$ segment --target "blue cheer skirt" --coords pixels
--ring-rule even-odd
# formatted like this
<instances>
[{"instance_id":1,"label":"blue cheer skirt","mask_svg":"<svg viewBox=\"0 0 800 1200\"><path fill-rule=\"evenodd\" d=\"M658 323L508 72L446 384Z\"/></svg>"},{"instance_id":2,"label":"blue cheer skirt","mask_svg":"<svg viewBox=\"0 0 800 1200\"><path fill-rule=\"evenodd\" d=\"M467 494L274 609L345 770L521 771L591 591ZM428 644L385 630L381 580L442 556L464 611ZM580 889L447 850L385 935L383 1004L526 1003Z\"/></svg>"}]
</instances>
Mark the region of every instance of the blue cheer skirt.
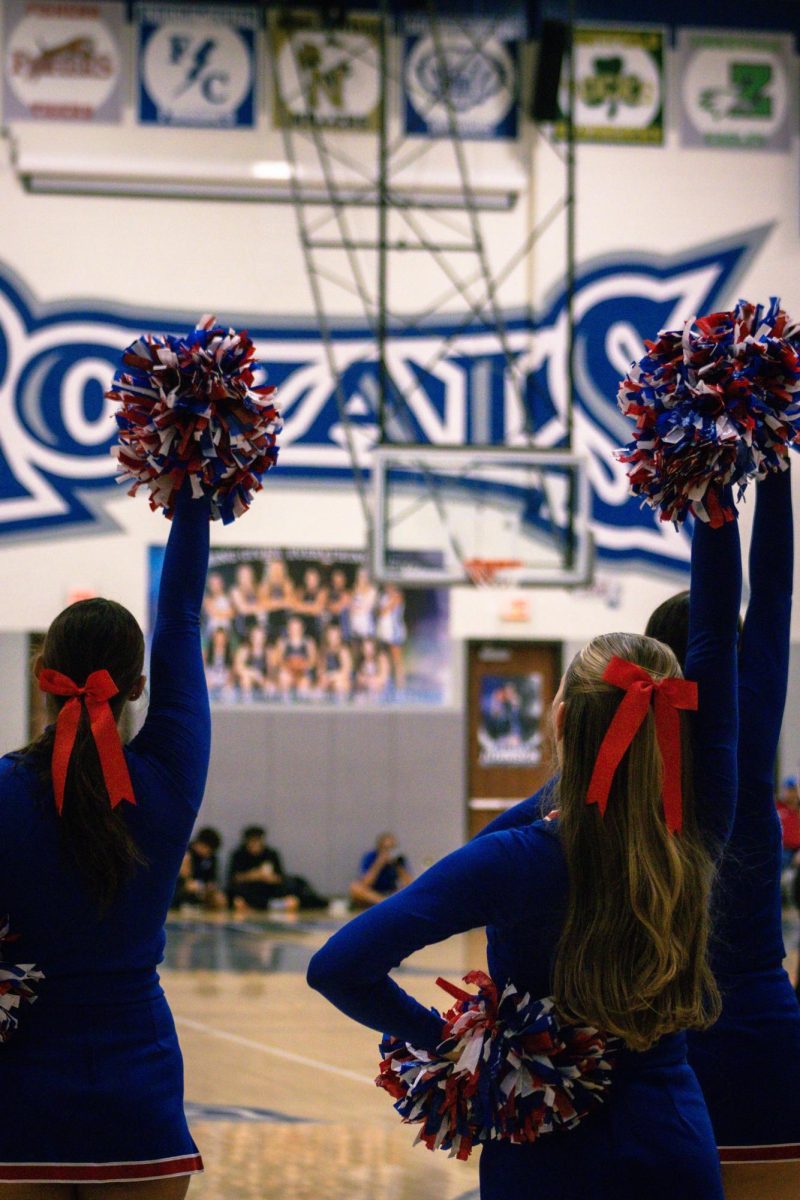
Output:
<instances>
[{"instance_id":1,"label":"blue cheer skirt","mask_svg":"<svg viewBox=\"0 0 800 1200\"><path fill-rule=\"evenodd\" d=\"M483 1145L480 1163L480 1200L724 1200L718 1158L708 1114L695 1075L684 1061L627 1072L623 1066L616 1067L606 1103L570 1132L548 1137L526 1146L494 1141Z\"/></svg>"},{"instance_id":2,"label":"blue cheer skirt","mask_svg":"<svg viewBox=\"0 0 800 1200\"><path fill-rule=\"evenodd\" d=\"M698 1077L706 1099L722 1162L729 1163L800 1161L800 1006L787 974L781 966L767 970L717 978L723 998L723 1014L711 1029L689 1034L689 1060Z\"/></svg>"},{"instance_id":3,"label":"blue cheer skirt","mask_svg":"<svg viewBox=\"0 0 800 1200\"><path fill-rule=\"evenodd\" d=\"M183 1062L171 1013L163 993L131 1004L50 1005L44 995L23 1014L18 1032L0 1048L0 1093L5 1098L0 1126L0 1182L111 1183L158 1179L202 1171L202 1160L189 1131L183 1108Z\"/></svg>"}]
</instances>

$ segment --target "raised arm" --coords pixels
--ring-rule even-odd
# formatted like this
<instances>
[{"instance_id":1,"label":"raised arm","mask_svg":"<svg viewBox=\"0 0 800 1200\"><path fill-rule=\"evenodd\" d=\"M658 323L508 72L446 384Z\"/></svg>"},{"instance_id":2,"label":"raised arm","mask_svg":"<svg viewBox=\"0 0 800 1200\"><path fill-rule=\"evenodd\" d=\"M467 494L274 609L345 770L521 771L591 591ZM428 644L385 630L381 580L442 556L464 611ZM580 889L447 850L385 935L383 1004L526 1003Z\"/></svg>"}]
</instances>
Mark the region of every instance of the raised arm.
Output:
<instances>
[{"instance_id":1,"label":"raised arm","mask_svg":"<svg viewBox=\"0 0 800 1200\"><path fill-rule=\"evenodd\" d=\"M726 977L780 966L785 955L782 931L781 881L782 847L780 824L775 806L773 773L787 686L793 556L790 480L788 470L758 483L750 562L751 596L740 641L739 664L739 704L738 793L735 818L727 852L723 857L718 880L717 934L713 948L714 970Z\"/></svg>"},{"instance_id":2,"label":"raised arm","mask_svg":"<svg viewBox=\"0 0 800 1200\"><path fill-rule=\"evenodd\" d=\"M737 798L737 744L738 736L737 661L738 619L741 600L741 560L738 524L735 520L715 530L696 519L692 543L689 628L685 675L698 683L699 709L692 716L693 771L698 824L718 852L730 836Z\"/></svg>"},{"instance_id":3,"label":"raised arm","mask_svg":"<svg viewBox=\"0 0 800 1200\"><path fill-rule=\"evenodd\" d=\"M200 618L208 564L210 511L208 499L193 500L185 491L179 496L168 540L159 589L158 606L150 657L150 701L145 725L129 747L130 754L144 760L168 781L179 798L196 811L202 801L210 749L210 714L200 635Z\"/></svg>"},{"instance_id":4,"label":"raised arm","mask_svg":"<svg viewBox=\"0 0 800 1200\"><path fill-rule=\"evenodd\" d=\"M765 795L770 812L773 808L773 776L787 690L793 572L793 532L790 471L768 474L756 487L756 506L749 560L750 598L741 638L739 661L739 751L738 762L740 797L744 788L749 793L754 789Z\"/></svg>"},{"instance_id":5,"label":"raised arm","mask_svg":"<svg viewBox=\"0 0 800 1200\"><path fill-rule=\"evenodd\" d=\"M514 834L500 834L468 843L423 873L417 880L358 917L334 935L311 959L307 982L349 1017L381 1032L387 1032L420 1048L434 1048L440 1039L442 1023L440 1015L424 1007L390 978L389 972L420 947L441 941L453 934L492 923L499 912L515 911L519 875L511 858L507 841Z\"/></svg>"}]
</instances>

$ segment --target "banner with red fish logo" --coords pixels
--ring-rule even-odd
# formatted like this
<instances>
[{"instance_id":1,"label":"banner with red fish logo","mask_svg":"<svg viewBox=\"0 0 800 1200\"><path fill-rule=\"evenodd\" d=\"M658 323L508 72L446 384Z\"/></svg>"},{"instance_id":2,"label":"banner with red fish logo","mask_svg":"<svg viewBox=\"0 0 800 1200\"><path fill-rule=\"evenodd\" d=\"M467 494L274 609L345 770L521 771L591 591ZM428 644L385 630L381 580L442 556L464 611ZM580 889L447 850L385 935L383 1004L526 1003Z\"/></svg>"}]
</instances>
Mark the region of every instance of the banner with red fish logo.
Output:
<instances>
[{"instance_id":1,"label":"banner with red fish logo","mask_svg":"<svg viewBox=\"0 0 800 1200\"><path fill-rule=\"evenodd\" d=\"M32 2L28 0L7 0L3 7L4 25L3 117L6 122L50 120L118 124L122 115L122 41L125 13L124 3L88 3Z\"/></svg>"}]
</instances>

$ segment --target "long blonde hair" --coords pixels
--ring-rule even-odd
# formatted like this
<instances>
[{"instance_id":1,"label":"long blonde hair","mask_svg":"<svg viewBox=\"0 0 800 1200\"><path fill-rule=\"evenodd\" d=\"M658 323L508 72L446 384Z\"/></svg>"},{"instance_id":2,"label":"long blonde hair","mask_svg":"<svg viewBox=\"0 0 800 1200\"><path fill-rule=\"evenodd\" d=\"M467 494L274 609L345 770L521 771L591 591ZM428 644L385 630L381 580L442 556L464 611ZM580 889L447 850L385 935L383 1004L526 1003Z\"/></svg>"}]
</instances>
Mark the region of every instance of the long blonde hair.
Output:
<instances>
[{"instance_id":1,"label":"long blonde hair","mask_svg":"<svg viewBox=\"0 0 800 1200\"><path fill-rule=\"evenodd\" d=\"M675 836L667 831L662 804L662 766L652 707L616 771L604 816L585 799L599 747L624 693L601 678L614 655L640 665L657 679L682 675L672 650L651 638L614 633L593 639L575 658L564 676L563 760L557 798L560 832L570 879L566 916L554 963L554 995L561 1014L621 1037L630 1048L643 1051L668 1032L710 1026L720 1013L720 999L707 959L710 921L709 902L714 871L712 858L697 829L694 813L689 740L685 714L681 712L682 744L683 829Z\"/></svg>"}]
</instances>

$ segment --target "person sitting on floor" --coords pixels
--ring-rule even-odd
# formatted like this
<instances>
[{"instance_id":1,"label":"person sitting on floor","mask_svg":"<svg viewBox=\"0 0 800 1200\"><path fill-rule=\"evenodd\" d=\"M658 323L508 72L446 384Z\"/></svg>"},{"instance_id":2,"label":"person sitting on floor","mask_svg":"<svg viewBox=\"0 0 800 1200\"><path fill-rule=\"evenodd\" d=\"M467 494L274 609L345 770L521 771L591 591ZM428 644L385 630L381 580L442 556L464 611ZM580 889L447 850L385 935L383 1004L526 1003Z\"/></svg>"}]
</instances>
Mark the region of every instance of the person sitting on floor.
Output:
<instances>
[{"instance_id":1,"label":"person sitting on floor","mask_svg":"<svg viewBox=\"0 0 800 1200\"><path fill-rule=\"evenodd\" d=\"M266 829L256 824L243 829L242 842L232 854L229 869L228 897L233 910L242 915L252 910L263 911L269 907L271 901L281 901L280 907L290 910L299 908L298 898L288 888L280 854L266 843Z\"/></svg>"},{"instance_id":2,"label":"person sitting on floor","mask_svg":"<svg viewBox=\"0 0 800 1200\"><path fill-rule=\"evenodd\" d=\"M371 906L393 894L412 881L406 858L398 852L396 838L390 831L379 835L374 849L366 853L362 858L359 877L349 885L350 900L363 907Z\"/></svg>"},{"instance_id":3,"label":"person sitting on floor","mask_svg":"<svg viewBox=\"0 0 800 1200\"><path fill-rule=\"evenodd\" d=\"M218 911L226 906L225 895L218 882L218 863L217 856L221 843L221 837L217 830L207 826L199 831L190 843L183 860L173 902L173 907L179 907L186 904Z\"/></svg>"}]
</instances>

